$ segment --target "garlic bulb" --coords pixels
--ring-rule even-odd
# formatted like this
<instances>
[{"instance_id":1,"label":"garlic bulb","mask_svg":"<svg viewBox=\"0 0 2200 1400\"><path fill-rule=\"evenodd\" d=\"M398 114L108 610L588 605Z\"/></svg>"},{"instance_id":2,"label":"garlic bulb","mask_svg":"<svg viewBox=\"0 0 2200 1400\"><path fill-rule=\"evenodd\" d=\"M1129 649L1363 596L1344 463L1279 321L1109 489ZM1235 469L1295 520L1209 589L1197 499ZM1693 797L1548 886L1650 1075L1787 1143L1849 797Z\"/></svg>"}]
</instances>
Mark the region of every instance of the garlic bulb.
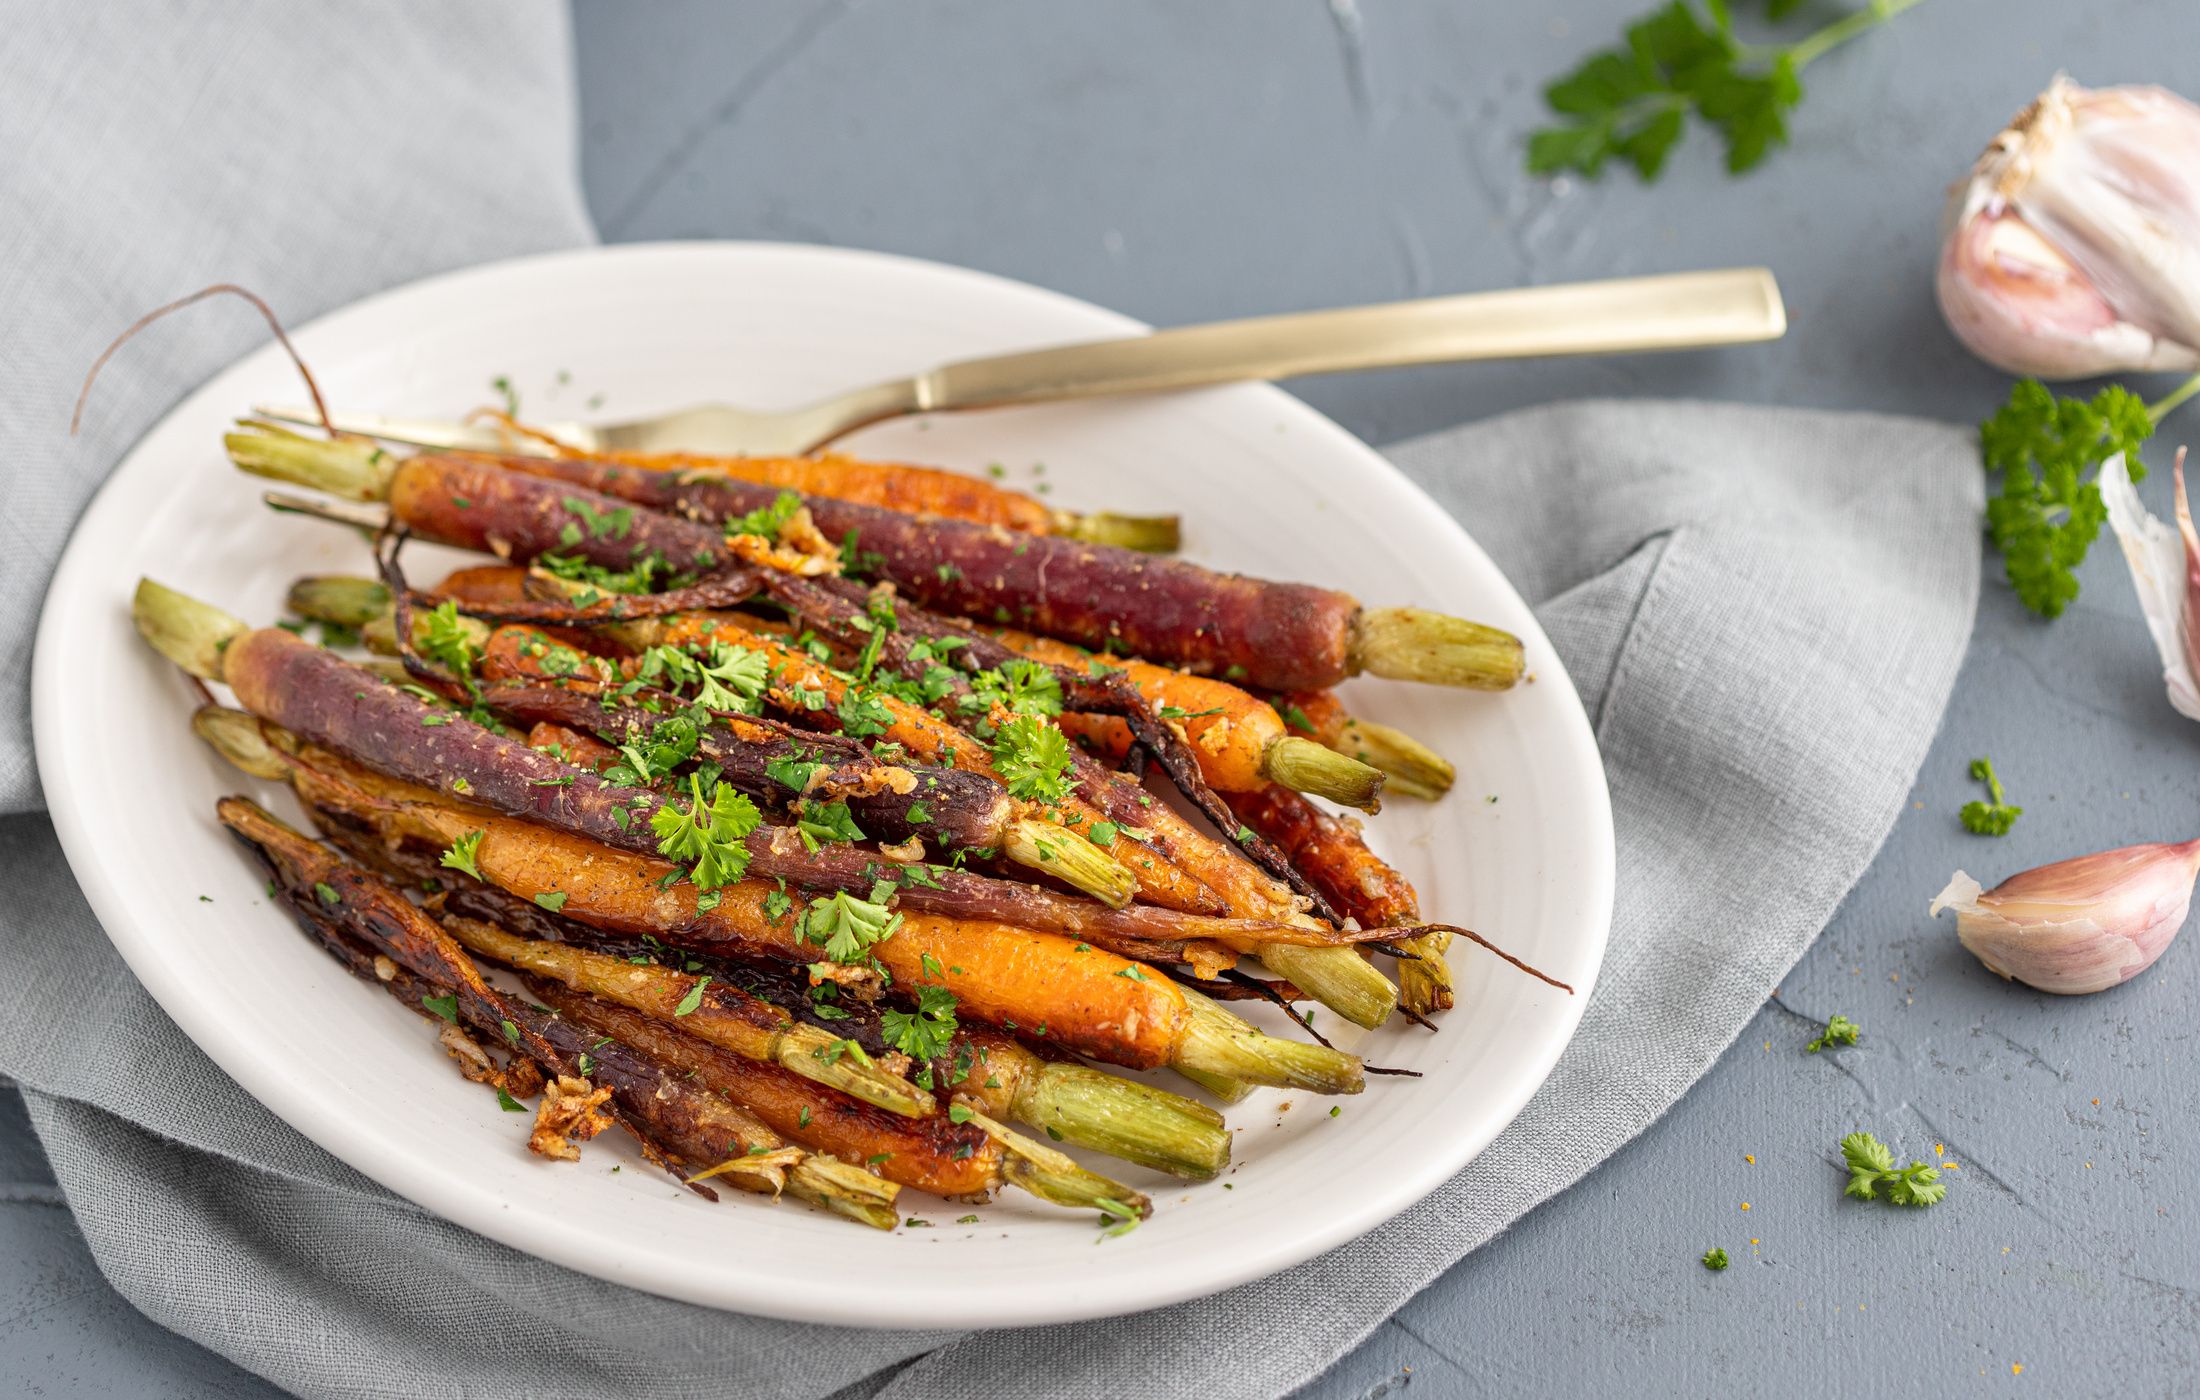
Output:
<instances>
[{"instance_id":1,"label":"garlic bulb","mask_svg":"<svg viewBox=\"0 0 2200 1400\"><path fill-rule=\"evenodd\" d=\"M1952 189L1935 289L1945 318L1960 340L1980 357L2012 373L2058 380L2130 370L2200 370L2200 107L2159 87L2137 86L2087 90L2060 76L1986 148L1966 182Z\"/></svg>"},{"instance_id":2,"label":"garlic bulb","mask_svg":"<svg viewBox=\"0 0 2200 1400\"><path fill-rule=\"evenodd\" d=\"M2185 921L2196 875L2200 875L2200 838L2186 843L2137 845L2055 863L2016 875L1989 891L1960 870L1929 907L1933 917L1946 907L1956 910L1958 939L1992 972L2054 994L2084 994L2115 986L2137 975L2160 957Z\"/></svg>"},{"instance_id":3,"label":"garlic bulb","mask_svg":"<svg viewBox=\"0 0 2200 1400\"><path fill-rule=\"evenodd\" d=\"M2188 718L2200 719L2200 534L2196 534L2185 487L2183 450L2179 451L2174 468L2176 529L2149 514L2140 503L2121 453L2104 462L2097 479L2109 520L2121 546L2150 631L2162 659L2169 700L2175 709Z\"/></svg>"}]
</instances>

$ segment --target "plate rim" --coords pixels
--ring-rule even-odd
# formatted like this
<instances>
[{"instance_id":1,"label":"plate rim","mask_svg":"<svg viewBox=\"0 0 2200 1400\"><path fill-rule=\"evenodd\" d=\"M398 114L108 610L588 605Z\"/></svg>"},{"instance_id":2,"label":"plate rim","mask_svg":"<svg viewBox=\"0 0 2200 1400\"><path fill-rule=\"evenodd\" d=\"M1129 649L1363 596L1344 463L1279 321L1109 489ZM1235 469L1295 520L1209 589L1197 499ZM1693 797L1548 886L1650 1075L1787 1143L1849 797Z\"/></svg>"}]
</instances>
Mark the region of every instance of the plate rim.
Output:
<instances>
[{"instance_id":1,"label":"plate rim","mask_svg":"<svg viewBox=\"0 0 2200 1400\"><path fill-rule=\"evenodd\" d=\"M241 356L184 394L131 444L74 524L45 596L34 643L32 701L34 749L51 816L66 859L107 938L148 993L213 1063L277 1117L335 1157L421 1209L513 1249L593 1277L703 1306L787 1320L873 1328L993 1328L1091 1320L1164 1306L1272 1276L1379 1228L1416 1205L1488 1148L1544 1085L1578 1029L1607 953L1616 888L1616 845L1602 756L1578 692L1525 600L1458 521L1386 457L1314 408L1270 383L1256 386L1274 408L1327 435L1334 450L1356 452L1422 505L1457 546L1486 564L1527 617L1531 649L1540 649L1540 686L1561 688L1565 723L1590 758L1592 807L1577 814L1592 825L1594 869L1576 872L1589 895L1584 925L1588 972L1528 1057L1535 1065L1492 1098L1496 1128L1464 1152L1441 1144L1401 1165L1382 1206L1324 1215L1290 1237L1206 1274L1090 1298L1085 1287L1050 1290L978 1317L902 1296L853 1320L834 1283L811 1286L781 1276L761 1286L727 1288L724 1270L704 1280L640 1275L580 1236L541 1230L527 1212L479 1208L449 1170L432 1170L429 1158L356 1126L306 1092L302 1076L256 1062L209 1006L169 976L168 965L136 932L127 894L93 859L96 843L86 810L65 783L70 766L62 737L68 715L62 599L99 576L86 527L116 509L145 445L224 381L282 353L270 343ZM584 247L486 262L417 279L332 308L291 332L301 346L342 318L371 315L388 301L433 293L493 274L546 271L605 260L784 257L887 265L913 275L969 278L1047 299L1097 322L1106 318L1131 335L1151 327L1081 298L995 274L895 253L756 240L686 240Z\"/></svg>"}]
</instances>

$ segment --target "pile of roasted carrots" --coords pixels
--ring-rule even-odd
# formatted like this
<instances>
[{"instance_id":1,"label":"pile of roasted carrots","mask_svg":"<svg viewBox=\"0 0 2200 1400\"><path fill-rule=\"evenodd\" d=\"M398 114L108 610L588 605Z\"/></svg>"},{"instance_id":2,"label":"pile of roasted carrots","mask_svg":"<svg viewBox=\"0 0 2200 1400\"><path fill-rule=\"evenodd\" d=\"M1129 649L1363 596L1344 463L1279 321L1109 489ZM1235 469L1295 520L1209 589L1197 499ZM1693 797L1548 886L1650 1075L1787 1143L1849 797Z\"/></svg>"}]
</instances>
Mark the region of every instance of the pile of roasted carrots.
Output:
<instances>
[{"instance_id":1,"label":"pile of roasted carrots","mask_svg":"<svg viewBox=\"0 0 2200 1400\"><path fill-rule=\"evenodd\" d=\"M260 859L276 898L333 957L428 1020L460 1069L511 1110L537 1099L529 1146L554 1158L615 1125L691 1188L785 1193L880 1228L895 1227L901 1188L972 1200L1012 1185L1124 1229L1150 1212L1148 1197L1057 1150L1063 1142L1186 1179L1213 1178L1229 1161L1230 1130L1209 1102L1101 1070L1170 1068L1223 1104L1259 1085L1356 1094L1371 1067L1327 1044L1295 1008L1314 1002L1363 1027L1449 1008L1451 927L1423 921L1411 886L1316 798L1374 813L1384 790L1433 799L1451 785L1450 765L1412 737L1348 714L1331 687L1358 672L1499 691L1519 678L1520 643L1499 630L1413 609L1369 610L1334 590L1216 573L1173 558L1174 520L1071 515L989 481L936 469L860 461L421 454L244 423L225 442L238 467L325 494L271 503L377 529L372 575L299 579L285 626L260 629L147 579L135 600L139 631L195 678L227 685L236 705L200 708L193 730L242 771L291 786L322 839L305 837L244 797L223 800L218 817ZM402 546L415 537L495 556L422 589L404 575ZM1227 1008L1254 997L1292 1009L1309 1039L1267 1036Z\"/></svg>"}]
</instances>

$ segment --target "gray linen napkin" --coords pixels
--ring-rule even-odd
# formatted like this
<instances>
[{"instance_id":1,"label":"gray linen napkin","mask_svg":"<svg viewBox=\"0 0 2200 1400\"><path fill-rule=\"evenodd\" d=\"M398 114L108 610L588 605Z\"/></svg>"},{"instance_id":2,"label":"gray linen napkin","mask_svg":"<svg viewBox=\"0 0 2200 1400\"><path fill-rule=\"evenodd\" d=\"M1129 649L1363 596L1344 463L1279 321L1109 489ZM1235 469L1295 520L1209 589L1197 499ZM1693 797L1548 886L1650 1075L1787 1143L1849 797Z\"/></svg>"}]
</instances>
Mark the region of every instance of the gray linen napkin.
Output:
<instances>
[{"instance_id":1,"label":"gray linen napkin","mask_svg":"<svg viewBox=\"0 0 2200 1400\"><path fill-rule=\"evenodd\" d=\"M61 1185L107 1278L148 1315L300 1393L776 1397L993 1393L1275 1395L1311 1377L1432 1277L1611 1153L1684 1093L1821 927L1885 835L1923 755L1960 659L1975 603L1980 476L1967 434L1918 421L1682 404L1596 404L1534 410L1401 446L1393 457L1473 529L1538 608L1590 707L1607 760L1619 837L1619 908L1603 978L1576 1041L1523 1117L1464 1174L1370 1238L1273 1279L1173 1309L1092 1325L976 1335L863 1332L729 1316L604 1285L480 1239L380 1190L269 1115L207 1061L135 984L81 901L42 816L1 818L0 1071L18 1080ZM298 320L378 286L471 261L589 239L575 180L562 20L507 8L315 9L237 7L161 23L58 3L11 12L12 44L0 56L0 197L38 214L0 229L0 427L21 447L0 577L15 597L37 596L82 499L119 454L180 392L261 339L257 326L203 316L156 331L103 380L85 440L61 437L76 373L110 332L146 306L218 276L251 282ZM15 727L0 737L0 804L35 807L20 692ZM25 645L21 613L0 618L1 642ZM1667 1029L1651 1046L1632 1031L1648 1018Z\"/></svg>"}]
</instances>

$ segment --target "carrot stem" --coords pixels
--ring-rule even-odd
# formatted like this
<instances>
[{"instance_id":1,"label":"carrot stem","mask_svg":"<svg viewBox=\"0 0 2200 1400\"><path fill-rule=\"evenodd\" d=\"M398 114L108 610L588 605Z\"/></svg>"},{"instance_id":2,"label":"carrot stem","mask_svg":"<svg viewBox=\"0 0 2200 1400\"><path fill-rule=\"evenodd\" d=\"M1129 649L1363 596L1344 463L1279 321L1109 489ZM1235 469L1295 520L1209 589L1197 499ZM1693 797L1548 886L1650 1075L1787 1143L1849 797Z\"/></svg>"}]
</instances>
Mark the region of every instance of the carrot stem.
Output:
<instances>
[{"instance_id":1,"label":"carrot stem","mask_svg":"<svg viewBox=\"0 0 2200 1400\"><path fill-rule=\"evenodd\" d=\"M1132 516L1106 512L1083 514L1061 511L1052 514L1050 532L1056 536L1147 553L1174 553L1181 545L1180 519L1176 516Z\"/></svg>"},{"instance_id":2,"label":"carrot stem","mask_svg":"<svg viewBox=\"0 0 2200 1400\"><path fill-rule=\"evenodd\" d=\"M315 439L264 424L246 421L222 439L234 465L251 474L309 488L355 501L379 501L387 498L389 480L399 460L366 438Z\"/></svg>"},{"instance_id":3,"label":"carrot stem","mask_svg":"<svg viewBox=\"0 0 2200 1400\"><path fill-rule=\"evenodd\" d=\"M1500 629L1413 607L1364 610L1355 621L1350 642L1349 669L1394 679L1486 690L1506 690L1519 681L1525 660L1520 639Z\"/></svg>"}]
</instances>

